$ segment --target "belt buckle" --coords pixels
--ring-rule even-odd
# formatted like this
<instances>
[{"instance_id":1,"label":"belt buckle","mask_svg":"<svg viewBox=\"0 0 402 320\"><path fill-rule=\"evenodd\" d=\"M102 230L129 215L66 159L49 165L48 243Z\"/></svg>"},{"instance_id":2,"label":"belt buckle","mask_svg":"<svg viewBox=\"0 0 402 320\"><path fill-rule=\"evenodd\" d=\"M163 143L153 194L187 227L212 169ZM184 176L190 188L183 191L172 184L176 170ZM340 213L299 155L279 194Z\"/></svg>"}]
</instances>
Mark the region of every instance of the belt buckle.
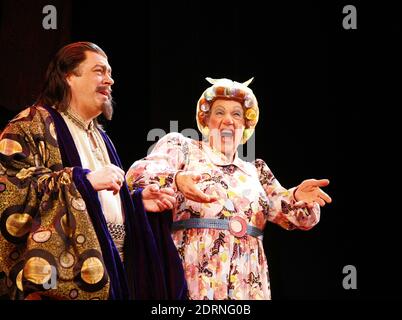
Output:
<instances>
[{"instance_id":1,"label":"belt buckle","mask_svg":"<svg viewBox=\"0 0 402 320\"><path fill-rule=\"evenodd\" d=\"M237 217L232 217L229 221L229 229L230 233L236 237L240 238L244 236L247 232L247 224L245 220L243 218L236 216Z\"/></svg>"}]
</instances>

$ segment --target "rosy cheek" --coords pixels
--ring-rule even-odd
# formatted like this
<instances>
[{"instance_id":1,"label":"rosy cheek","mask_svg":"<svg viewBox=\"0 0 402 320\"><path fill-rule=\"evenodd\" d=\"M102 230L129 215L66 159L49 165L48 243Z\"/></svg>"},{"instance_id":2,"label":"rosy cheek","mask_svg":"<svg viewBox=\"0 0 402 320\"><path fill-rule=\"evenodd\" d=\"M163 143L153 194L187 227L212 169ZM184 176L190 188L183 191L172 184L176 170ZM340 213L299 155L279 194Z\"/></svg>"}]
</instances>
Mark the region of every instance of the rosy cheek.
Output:
<instances>
[{"instance_id":1,"label":"rosy cheek","mask_svg":"<svg viewBox=\"0 0 402 320\"><path fill-rule=\"evenodd\" d=\"M245 126L244 124L244 120L239 120L238 118L235 122L236 128L241 128Z\"/></svg>"},{"instance_id":2,"label":"rosy cheek","mask_svg":"<svg viewBox=\"0 0 402 320\"><path fill-rule=\"evenodd\" d=\"M211 119L210 123L210 127L213 128L217 128L219 125L219 120L215 119Z\"/></svg>"}]
</instances>

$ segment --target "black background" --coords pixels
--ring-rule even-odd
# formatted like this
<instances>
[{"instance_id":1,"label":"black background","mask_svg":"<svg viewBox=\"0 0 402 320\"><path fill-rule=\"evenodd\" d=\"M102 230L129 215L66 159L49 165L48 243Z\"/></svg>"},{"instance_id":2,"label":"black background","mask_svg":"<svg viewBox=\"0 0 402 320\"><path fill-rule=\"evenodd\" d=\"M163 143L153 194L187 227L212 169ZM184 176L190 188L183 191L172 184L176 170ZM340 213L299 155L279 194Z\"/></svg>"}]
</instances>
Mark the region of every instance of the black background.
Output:
<instances>
[{"instance_id":1,"label":"black background","mask_svg":"<svg viewBox=\"0 0 402 320\"><path fill-rule=\"evenodd\" d=\"M251 87L259 100L260 118L256 131L256 157L264 159L283 186L290 188L307 178L328 178L332 182L326 190L334 201L322 209L321 222L311 231L286 231L271 223L267 226L264 240L270 273L273 299L329 299L400 298L401 281L398 245L399 216L401 212L399 202L401 192L387 181L397 181L398 167L394 152L400 147L394 140L398 131L397 109L401 104L397 94L400 90L401 26L397 8L389 4L357 4L357 30L344 30L342 8L350 2L333 4L314 2L245 1L241 2L175 1L132 3L117 1L104 3L92 1L18 1L2 0L0 7L0 129L21 109L35 101L48 61L61 46L73 41L93 41L106 51L113 70L115 109L114 119L105 125L127 171L132 162L143 157L154 141L147 141L147 132L157 127L169 133L169 121L178 120L179 129L196 128L195 107L200 94L208 85L204 77L225 77L241 82L255 76ZM47 4L54 4L58 11L58 30L42 29L42 7ZM346 290L342 288L343 268L346 264L357 267L357 290Z\"/></svg>"}]
</instances>

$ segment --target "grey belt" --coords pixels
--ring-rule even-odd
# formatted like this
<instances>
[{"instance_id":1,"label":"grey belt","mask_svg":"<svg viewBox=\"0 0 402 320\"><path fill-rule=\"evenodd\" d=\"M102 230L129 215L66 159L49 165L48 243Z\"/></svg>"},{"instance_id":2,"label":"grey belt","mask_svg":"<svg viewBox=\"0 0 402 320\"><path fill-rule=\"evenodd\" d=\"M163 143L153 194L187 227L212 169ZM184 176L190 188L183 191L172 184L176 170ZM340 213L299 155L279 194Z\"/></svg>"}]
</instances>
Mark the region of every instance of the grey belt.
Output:
<instances>
[{"instance_id":1,"label":"grey belt","mask_svg":"<svg viewBox=\"0 0 402 320\"><path fill-rule=\"evenodd\" d=\"M222 229L231 231L230 224L230 219L218 219L196 218L190 218L190 219L175 221L172 225L172 230L174 231L182 229L190 229L194 228L209 229ZM256 227L247 224L246 228L240 237L246 234L258 238L262 240L263 236L263 232ZM233 235L237 236L236 234Z\"/></svg>"}]
</instances>

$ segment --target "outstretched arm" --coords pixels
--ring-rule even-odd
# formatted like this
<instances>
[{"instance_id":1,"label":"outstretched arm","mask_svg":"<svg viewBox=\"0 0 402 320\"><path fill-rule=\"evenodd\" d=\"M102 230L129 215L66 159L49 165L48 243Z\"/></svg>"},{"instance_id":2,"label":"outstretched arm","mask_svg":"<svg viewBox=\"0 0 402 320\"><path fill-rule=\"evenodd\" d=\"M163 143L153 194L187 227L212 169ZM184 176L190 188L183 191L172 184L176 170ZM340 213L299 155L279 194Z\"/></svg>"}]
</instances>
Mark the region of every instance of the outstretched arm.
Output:
<instances>
[{"instance_id":1,"label":"outstretched arm","mask_svg":"<svg viewBox=\"0 0 402 320\"><path fill-rule=\"evenodd\" d=\"M305 180L310 182L303 182L297 187L289 189L283 188L271 171L263 160L257 159L255 163L261 184L265 191L268 198L269 207L267 220L277 224L288 230L298 229L309 230L319 222L320 218L320 206L318 196L322 200L326 199L330 201L329 196L323 193L316 184L308 180ZM312 180L319 181L318 185L325 184L320 180Z\"/></svg>"}]
</instances>

